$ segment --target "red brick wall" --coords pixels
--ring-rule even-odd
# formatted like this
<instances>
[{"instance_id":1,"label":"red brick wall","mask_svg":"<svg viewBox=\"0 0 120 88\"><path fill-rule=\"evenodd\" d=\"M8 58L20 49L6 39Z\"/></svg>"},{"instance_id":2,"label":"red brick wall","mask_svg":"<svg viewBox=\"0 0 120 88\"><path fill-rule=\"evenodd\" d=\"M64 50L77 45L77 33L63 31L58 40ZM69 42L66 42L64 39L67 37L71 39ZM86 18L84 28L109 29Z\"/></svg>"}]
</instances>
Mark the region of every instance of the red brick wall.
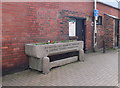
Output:
<instances>
[{"instance_id":1,"label":"red brick wall","mask_svg":"<svg viewBox=\"0 0 120 88\"><path fill-rule=\"evenodd\" d=\"M2 3L0 1L0 30L2 30L2 9L1 6L2 8ZM2 41L0 41L0 69L2 69L2 51L1 46L2 48ZM0 39L2 39L2 32L0 32Z\"/></svg>"},{"instance_id":2,"label":"red brick wall","mask_svg":"<svg viewBox=\"0 0 120 88\"><path fill-rule=\"evenodd\" d=\"M106 15L104 15L104 25L107 25L105 26L104 27L104 36L103 36L106 44L106 48L113 48L114 44L114 35L115 37L114 32L115 27L114 23L115 25L115 20L112 18Z\"/></svg>"},{"instance_id":3,"label":"red brick wall","mask_svg":"<svg viewBox=\"0 0 120 88\"><path fill-rule=\"evenodd\" d=\"M59 34L60 38L66 39L65 38L69 39L68 38L68 25L67 27L68 23L66 20L70 18L64 17L65 16L70 16L81 17L86 18L86 50L90 50L92 45L92 40L91 42L92 38L92 29L91 25L93 12L93 3L91 2L86 3L84 2L79 3L75 2L77 3L60 3L60 7L59 12L60 13L62 14L59 14L59 19L58 17L59 21L58 23L62 22L65 24L59 24L59 29L60 27L59 31L63 30L62 31L62 32L59 33L60 35Z\"/></svg>"},{"instance_id":4,"label":"red brick wall","mask_svg":"<svg viewBox=\"0 0 120 88\"><path fill-rule=\"evenodd\" d=\"M27 15L28 11L28 7L27 3L2 3L2 25L3 23L2 27L3 31L2 29L2 58L3 74L5 72L7 73L8 71L8 73L14 69L27 68L27 66L26 62L28 62L28 59L24 53L24 44L29 42L33 42L30 40L29 41L31 34L30 36L29 25L28 14Z\"/></svg>"},{"instance_id":5,"label":"red brick wall","mask_svg":"<svg viewBox=\"0 0 120 88\"><path fill-rule=\"evenodd\" d=\"M104 14L108 14L114 16L119 17L118 11L120 10L111 7L103 4L101 3L97 3L97 8L99 11L99 15L103 17L103 25L99 25L97 26L98 32L97 36L98 48L102 48L103 46L103 39L105 39L106 44L106 45L108 48L112 48L114 45L114 36L115 26L115 22L113 21L116 21L112 18ZM108 38L106 39L104 38Z\"/></svg>"},{"instance_id":6,"label":"red brick wall","mask_svg":"<svg viewBox=\"0 0 120 88\"><path fill-rule=\"evenodd\" d=\"M3 44L2 48L3 54L2 52L3 58L3 64L2 62L3 70L3 74L7 74L12 72L21 70L22 69L27 69L28 67L28 58L25 54L24 49L25 44L29 43L40 42L45 42L49 40L53 40L56 41L60 40L64 40L68 39L68 26L67 19L69 18L61 17L66 15L69 16L83 17L87 18L86 24L87 24L86 30L87 32L86 36L87 40L86 39L87 45L87 49L90 49L91 47L91 31L92 29L90 25L93 11L93 3L45 3L41 2L33 3L17 3L19 2L13 3L9 3L5 2L7 3L3 3L2 8L3 18L2 16L3 24L3 28L2 33L3 39L2 37Z\"/></svg>"},{"instance_id":7,"label":"red brick wall","mask_svg":"<svg viewBox=\"0 0 120 88\"><path fill-rule=\"evenodd\" d=\"M29 68L28 67L28 58L25 54L24 49L25 44L39 42L46 42L49 40L59 41L60 40L65 40L69 39L68 34L68 20L69 18L64 16L72 16L86 18L86 46L87 50L91 50L92 48L92 32L93 28L91 25L93 13L93 3L91 2L79 2L72 3L64 2L60 3L56 2L46 2L48 3L41 2L19 3L21 2L11 3L13 2L9 3L5 2L7 3L3 3L2 8L3 18L2 16L3 23L2 38L3 44L2 48L3 54L2 52L3 58L3 64L2 62L3 69L3 73L6 74L16 71L17 71ZM116 16L118 16L117 10L99 3L98 4L98 10L100 10L100 15L102 15L104 21L104 13L110 14ZM98 46L101 47L102 39L106 32L104 31L105 29L103 24L102 26L98 26Z\"/></svg>"},{"instance_id":8,"label":"red brick wall","mask_svg":"<svg viewBox=\"0 0 120 88\"><path fill-rule=\"evenodd\" d=\"M120 46L120 10L118 11L119 23L119 48ZM119 3L120 3L120 2L119 1Z\"/></svg>"}]
</instances>

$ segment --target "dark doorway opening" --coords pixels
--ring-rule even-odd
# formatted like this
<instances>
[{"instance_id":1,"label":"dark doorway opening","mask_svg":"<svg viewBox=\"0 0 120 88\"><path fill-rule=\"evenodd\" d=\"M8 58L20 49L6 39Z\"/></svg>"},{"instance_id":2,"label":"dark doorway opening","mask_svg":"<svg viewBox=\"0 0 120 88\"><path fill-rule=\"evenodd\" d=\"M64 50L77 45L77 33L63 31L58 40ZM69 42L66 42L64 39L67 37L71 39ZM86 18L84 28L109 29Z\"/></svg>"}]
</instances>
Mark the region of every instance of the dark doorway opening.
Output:
<instances>
[{"instance_id":1,"label":"dark doorway opening","mask_svg":"<svg viewBox=\"0 0 120 88\"><path fill-rule=\"evenodd\" d=\"M115 22L115 47L117 47L118 49L119 45L119 20L116 19Z\"/></svg>"},{"instance_id":2,"label":"dark doorway opening","mask_svg":"<svg viewBox=\"0 0 120 88\"><path fill-rule=\"evenodd\" d=\"M86 20L81 18L80 20L80 18L78 19L77 17L76 22L76 32L77 40L80 41L84 41L84 51L86 51L86 44L85 39L86 41L85 35L86 37L86 32L85 28L86 28L85 21Z\"/></svg>"}]
</instances>

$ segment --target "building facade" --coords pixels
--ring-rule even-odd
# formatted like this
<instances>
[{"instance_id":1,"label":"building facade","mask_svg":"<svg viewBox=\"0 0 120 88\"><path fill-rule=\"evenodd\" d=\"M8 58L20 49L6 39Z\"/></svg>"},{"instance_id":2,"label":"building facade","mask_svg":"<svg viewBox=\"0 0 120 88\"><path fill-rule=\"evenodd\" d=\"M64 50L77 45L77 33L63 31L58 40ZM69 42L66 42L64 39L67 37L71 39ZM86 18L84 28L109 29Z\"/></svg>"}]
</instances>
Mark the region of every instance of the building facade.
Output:
<instances>
[{"instance_id":1,"label":"building facade","mask_svg":"<svg viewBox=\"0 0 120 88\"><path fill-rule=\"evenodd\" d=\"M2 56L3 56L2 61L3 75L11 73L22 70L28 69L28 56L26 56L25 51L25 44L31 43L46 42L49 40L56 41L67 40L72 39L83 40L84 42L84 49L87 53L87 51L92 51L93 45L93 28L94 30L93 23L93 17L94 3L92 2L3 2L2 5L2 53L3 51ZM97 49L99 49L103 47L103 40L105 41L106 45L106 47L111 48L119 46L120 42L119 39L120 39L119 35L120 33L119 28L120 30L120 24L119 20L120 16L118 13L120 13L119 9L106 5L102 3L97 3L97 9L99 10L99 14L102 18L101 22L102 24L101 25L97 25ZM70 29L71 25L74 25L75 30L75 33L70 33Z\"/></svg>"}]
</instances>

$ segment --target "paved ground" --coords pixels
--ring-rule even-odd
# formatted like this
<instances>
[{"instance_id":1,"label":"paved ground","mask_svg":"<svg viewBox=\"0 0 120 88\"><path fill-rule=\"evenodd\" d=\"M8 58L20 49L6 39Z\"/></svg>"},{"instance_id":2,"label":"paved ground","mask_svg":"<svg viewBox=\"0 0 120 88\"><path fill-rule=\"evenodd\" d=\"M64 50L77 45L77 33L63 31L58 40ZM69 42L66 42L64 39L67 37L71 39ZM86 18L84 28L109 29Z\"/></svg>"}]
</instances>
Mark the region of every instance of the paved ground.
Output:
<instances>
[{"instance_id":1,"label":"paved ground","mask_svg":"<svg viewBox=\"0 0 120 88\"><path fill-rule=\"evenodd\" d=\"M85 62L77 62L73 63L63 66L52 69L49 74L45 75L40 73L36 71L27 70L22 72L16 73L11 75L7 75L3 77L3 85L6 86L116 86L118 83L118 55L117 51L110 51L105 54L101 53L94 53L86 54L85 57Z\"/></svg>"}]
</instances>

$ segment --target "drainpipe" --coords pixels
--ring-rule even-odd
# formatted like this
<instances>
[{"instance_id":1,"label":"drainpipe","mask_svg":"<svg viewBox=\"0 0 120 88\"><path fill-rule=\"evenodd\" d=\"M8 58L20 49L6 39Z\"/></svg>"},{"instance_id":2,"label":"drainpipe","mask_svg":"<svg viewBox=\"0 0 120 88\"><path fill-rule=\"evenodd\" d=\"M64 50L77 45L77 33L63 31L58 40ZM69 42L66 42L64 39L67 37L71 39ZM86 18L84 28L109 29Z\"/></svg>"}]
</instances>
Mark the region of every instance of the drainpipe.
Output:
<instances>
[{"instance_id":1,"label":"drainpipe","mask_svg":"<svg viewBox=\"0 0 120 88\"><path fill-rule=\"evenodd\" d=\"M94 16L94 28L93 41L93 50L95 53L95 48L97 44L96 39L97 35L97 31L96 24L97 16ZM97 10L97 0L94 0L94 10Z\"/></svg>"}]
</instances>

